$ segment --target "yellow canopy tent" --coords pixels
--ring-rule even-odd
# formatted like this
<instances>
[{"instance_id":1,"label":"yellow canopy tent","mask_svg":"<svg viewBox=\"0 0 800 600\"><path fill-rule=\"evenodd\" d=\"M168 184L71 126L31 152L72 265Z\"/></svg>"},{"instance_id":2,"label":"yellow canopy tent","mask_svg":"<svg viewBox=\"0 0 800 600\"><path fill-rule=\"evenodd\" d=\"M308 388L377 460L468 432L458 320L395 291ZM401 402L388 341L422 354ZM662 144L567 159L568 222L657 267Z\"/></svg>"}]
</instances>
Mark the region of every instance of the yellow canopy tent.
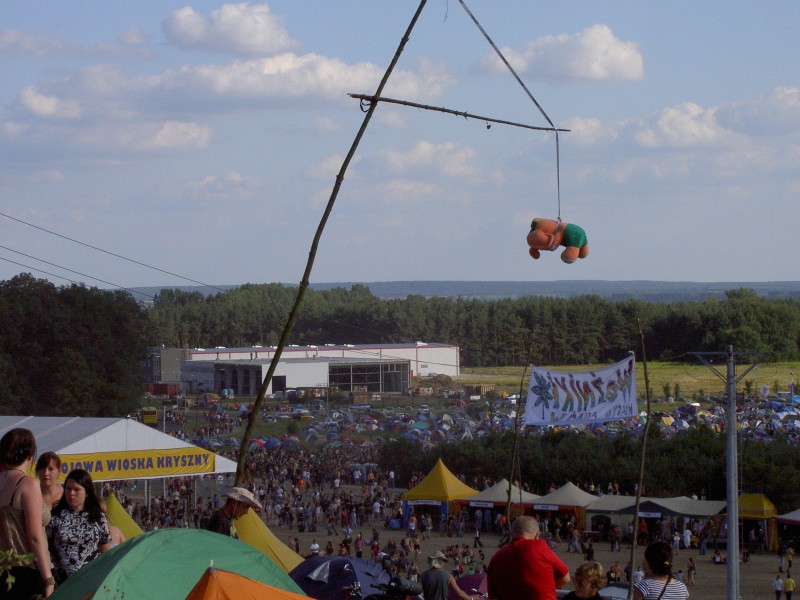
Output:
<instances>
[{"instance_id":1,"label":"yellow canopy tent","mask_svg":"<svg viewBox=\"0 0 800 600\"><path fill-rule=\"evenodd\" d=\"M107 511L107 517L111 525L116 526L122 533L127 540L143 533L143 531L127 512L117 499L114 494L110 494L105 500Z\"/></svg>"},{"instance_id":2,"label":"yellow canopy tent","mask_svg":"<svg viewBox=\"0 0 800 600\"><path fill-rule=\"evenodd\" d=\"M269 529L251 508L246 514L235 520L234 525L239 536L240 540L257 549L267 556L282 570L287 573L303 562L303 558L279 540Z\"/></svg>"},{"instance_id":3,"label":"yellow canopy tent","mask_svg":"<svg viewBox=\"0 0 800 600\"><path fill-rule=\"evenodd\" d=\"M741 493L738 501L739 519L766 520L767 548L770 551L777 551L779 542L777 532L777 524L774 518L777 516L778 512L775 506L766 495L759 493Z\"/></svg>"},{"instance_id":4,"label":"yellow canopy tent","mask_svg":"<svg viewBox=\"0 0 800 600\"><path fill-rule=\"evenodd\" d=\"M463 483L449 471L440 458L426 477L416 486L403 495L403 512L404 526L408 526L408 521L415 506L437 506L437 514L442 518L446 519L449 511L449 504L460 498L467 498L475 495L479 492Z\"/></svg>"},{"instance_id":5,"label":"yellow canopy tent","mask_svg":"<svg viewBox=\"0 0 800 600\"><path fill-rule=\"evenodd\" d=\"M403 499L407 501L418 500L433 500L445 502L450 502L460 498L467 498L480 492L465 484L449 471L440 458L426 477L416 486L403 495Z\"/></svg>"}]
</instances>

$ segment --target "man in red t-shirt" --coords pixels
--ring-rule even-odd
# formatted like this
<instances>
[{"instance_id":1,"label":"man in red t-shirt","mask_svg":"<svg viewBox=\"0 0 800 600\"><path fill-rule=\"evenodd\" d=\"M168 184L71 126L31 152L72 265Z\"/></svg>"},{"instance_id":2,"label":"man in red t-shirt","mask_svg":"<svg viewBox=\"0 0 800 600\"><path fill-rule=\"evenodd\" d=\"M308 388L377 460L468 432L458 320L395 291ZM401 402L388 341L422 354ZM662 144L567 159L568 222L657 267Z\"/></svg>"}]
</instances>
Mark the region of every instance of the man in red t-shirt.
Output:
<instances>
[{"instance_id":1,"label":"man in red t-shirt","mask_svg":"<svg viewBox=\"0 0 800 600\"><path fill-rule=\"evenodd\" d=\"M495 554L491 560L488 569L488 591L490 600L515 600L521 598L528 598L538 600L556 600L556 589L560 588L570 581L569 570L565 563L555 555L545 540L539 539L540 532L538 523L534 517L522 516L514 520L511 530L511 542Z\"/></svg>"}]
</instances>

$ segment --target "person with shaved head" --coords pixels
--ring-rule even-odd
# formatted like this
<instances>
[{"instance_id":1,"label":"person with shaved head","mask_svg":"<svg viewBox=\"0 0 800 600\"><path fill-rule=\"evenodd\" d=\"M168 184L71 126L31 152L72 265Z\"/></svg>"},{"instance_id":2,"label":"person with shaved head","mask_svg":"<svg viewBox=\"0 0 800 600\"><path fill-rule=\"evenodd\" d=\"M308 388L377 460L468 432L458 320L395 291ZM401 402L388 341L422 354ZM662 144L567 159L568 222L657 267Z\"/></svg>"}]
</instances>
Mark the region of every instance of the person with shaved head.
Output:
<instances>
[{"instance_id":1,"label":"person with shaved head","mask_svg":"<svg viewBox=\"0 0 800 600\"><path fill-rule=\"evenodd\" d=\"M541 539L538 521L534 517L520 516L514 520L511 529L511 542L493 555L488 568L488 591L490 600L513 600L521 598L534 598L538 600L557 600L556 590L570 582L569 567L556 556L545 540Z\"/></svg>"}]
</instances>

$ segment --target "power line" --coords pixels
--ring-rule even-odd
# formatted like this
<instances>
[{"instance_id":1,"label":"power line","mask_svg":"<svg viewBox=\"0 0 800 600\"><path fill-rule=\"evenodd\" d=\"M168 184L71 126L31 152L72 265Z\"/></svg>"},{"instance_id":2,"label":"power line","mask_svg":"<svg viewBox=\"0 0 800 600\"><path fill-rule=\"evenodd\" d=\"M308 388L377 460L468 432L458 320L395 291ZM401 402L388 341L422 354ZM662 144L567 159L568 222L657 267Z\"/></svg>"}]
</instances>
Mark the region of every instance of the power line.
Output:
<instances>
[{"instance_id":1,"label":"power line","mask_svg":"<svg viewBox=\"0 0 800 600\"><path fill-rule=\"evenodd\" d=\"M227 291L219 287L175 273L121 255L66 236L1 212L0 215L4 217L22 224L72 242L109 255L153 270L197 284L212 288L222 292Z\"/></svg>"},{"instance_id":2,"label":"power line","mask_svg":"<svg viewBox=\"0 0 800 600\"><path fill-rule=\"evenodd\" d=\"M78 275L84 277L127 291L131 293L139 294L146 297L154 300L154 297L148 294L129 288L83 273L79 272L57 264L17 251L5 246L0 245L0 248L38 261L64 270Z\"/></svg>"}]
</instances>

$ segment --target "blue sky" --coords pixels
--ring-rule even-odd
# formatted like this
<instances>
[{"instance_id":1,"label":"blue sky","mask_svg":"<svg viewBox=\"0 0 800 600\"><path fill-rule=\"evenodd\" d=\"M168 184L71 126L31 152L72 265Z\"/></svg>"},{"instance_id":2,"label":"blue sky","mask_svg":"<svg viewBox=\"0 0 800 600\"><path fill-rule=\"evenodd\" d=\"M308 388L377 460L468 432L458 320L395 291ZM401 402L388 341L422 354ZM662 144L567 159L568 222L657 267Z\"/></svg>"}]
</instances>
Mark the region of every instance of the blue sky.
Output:
<instances>
[{"instance_id":1,"label":"blue sky","mask_svg":"<svg viewBox=\"0 0 800 600\"><path fill-rule=\"evenodd\" d=\"M467 4L556 125L572 131L561 135L561 217L586 229L591 255L570 266L548 251L536 262L528 256L525 239L532 217L558 217L554 135L405 107L380 104L349 169L319 247L311 281L646 279L676 281L797 281L797 234L800 212L800 82L797 2L531 2L527 0L469 0ZM8 3L0 29L0 194L0 280L27 270L61 285L67 282L42 271L99 286L186 285L186 278L216 285L300 281L312 238L340 167L364 116L348 93L373 93L418 5L414 0L277 1L266 3L170 2L64 2ZM540 126L547 122L496 57L457 0L428 2L384 94L395 98ZM77 244L44 230L156 267L160 272Z\"/></svg>"}]
</instances>

